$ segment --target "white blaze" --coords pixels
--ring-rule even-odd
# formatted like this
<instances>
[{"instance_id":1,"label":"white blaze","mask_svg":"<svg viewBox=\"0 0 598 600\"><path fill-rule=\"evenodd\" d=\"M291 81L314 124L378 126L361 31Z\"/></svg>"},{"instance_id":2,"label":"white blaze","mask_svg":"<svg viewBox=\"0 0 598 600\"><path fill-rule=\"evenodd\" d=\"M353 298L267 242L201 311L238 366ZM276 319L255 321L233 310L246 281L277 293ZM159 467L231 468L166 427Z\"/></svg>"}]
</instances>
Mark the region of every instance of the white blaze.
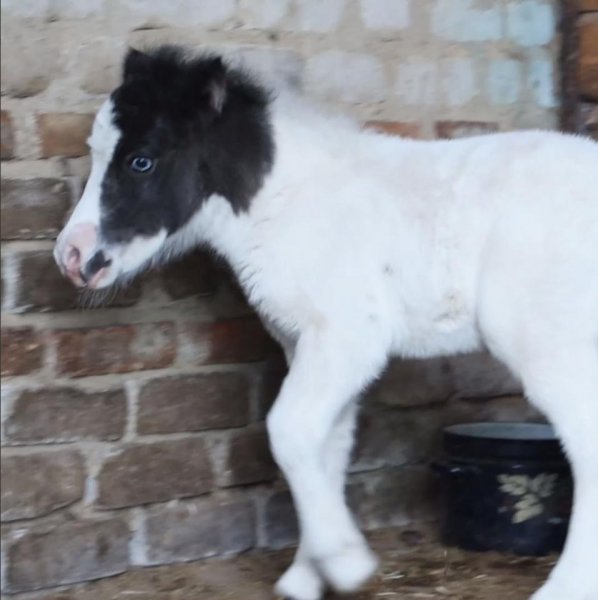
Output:
<instances>
[{"instance_id":1,"label":"white blaze","mask_svg":"<svg viewBox=\"0 0 598 600\"><path fill-rule=\"evenodd\" d=\"M96 116L88 143L91 151L92 162L91 171L82 196L58 238L54 250L55 257L58 263L63 255L75 226L81 224L90 224L98 228L100 223L100 207L101 185L121 134L112 121L113 111L113 102L109 99L104 102ZM85 264L95 251L95 246L89 246L81 257L81 263Z\"/></svg>"},{"instance_id":2,"label":"white blaze","mask_svg":"<svg viewBox=\"0 0 598 600\"><path fill-rule=\"evenodd\" d=\"M100 222L100 207L101 185L108 167L112 159L117 144L121 136L121 131L113 124L113 102L108 98L97 113L88 143L91 151L92 162L91 171L84 192L67 225L65 231L77 223L92 223L98 227Z\"/></svg>"}]
</instances>

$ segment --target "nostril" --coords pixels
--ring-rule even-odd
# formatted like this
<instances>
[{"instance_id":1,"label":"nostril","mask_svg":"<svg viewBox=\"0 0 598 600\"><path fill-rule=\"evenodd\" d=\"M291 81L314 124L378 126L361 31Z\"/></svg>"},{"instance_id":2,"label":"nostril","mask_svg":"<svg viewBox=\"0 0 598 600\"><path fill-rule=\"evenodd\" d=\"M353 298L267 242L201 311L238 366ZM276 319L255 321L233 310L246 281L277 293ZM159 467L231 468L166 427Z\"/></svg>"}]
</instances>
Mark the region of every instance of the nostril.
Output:
<instances>
[{"instance_id":1,"label":"nostril","mask_svg":"<svg viewBox=\"0 0 598 600\"><path fill-rule=\"evenodd\" d=\"M100 281L104 278L110 265L112 264L112 260L106 256L102 250L95 251L95 253L87 263L85 267L85 273L81 275L84 282L90 289L95 289Z\"/></svg>"},{"instance_id":2,"label":"nostril","mask_svg":"<svg viewBox=\"0 0 598 600\"><path fill-rule=\"evenodd\" d=\"M89 260L85 266L84 271L85 277L81 277L85 280L90 279L101 270L106 268L110 266L112 260L106 256L102 250L98 250Z\"/></svg>"},{"instance_id":3,"label":"nostril","mask_svg":"<svg viewBox=\"0 0 598 600\"><path fill-rule=\"evenodd\" d=\"M73 245L69 245L66 250L64 263L67 270L70 271L78 271L81 259L81 254L78 248Z\"/></svg>"}]
</instances>

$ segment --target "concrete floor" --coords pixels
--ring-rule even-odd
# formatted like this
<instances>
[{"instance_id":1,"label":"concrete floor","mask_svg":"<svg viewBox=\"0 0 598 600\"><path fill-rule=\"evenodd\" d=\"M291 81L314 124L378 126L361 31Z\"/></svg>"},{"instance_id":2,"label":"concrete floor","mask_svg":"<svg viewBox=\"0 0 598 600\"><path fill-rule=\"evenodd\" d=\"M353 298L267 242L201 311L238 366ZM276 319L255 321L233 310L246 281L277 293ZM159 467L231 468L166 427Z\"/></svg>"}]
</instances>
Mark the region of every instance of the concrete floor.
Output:
<instances>
[{"instance_id":1,"label":"concrete floor","mask_svg":"<svg viewBox=\"0 0 598 600\"><path fill-rule=\"evenodd\" d=\"M528 558L492 553L476 554L445 547L433 540L433 536L420 530L403 529L378 532L369 537L371 542L381 558L381 567L378 575L363 592L343 597L348 600L495 600L502 598L513 600L526 600L545 578L557 557ZM226 560L215 560L151 568L135 569L122 575L100 581L47 592L14 596L14 600L272 600L272 585L291 559L292 551L286 550L281 552L257 552Z\"/></svg>"}]
</instances>

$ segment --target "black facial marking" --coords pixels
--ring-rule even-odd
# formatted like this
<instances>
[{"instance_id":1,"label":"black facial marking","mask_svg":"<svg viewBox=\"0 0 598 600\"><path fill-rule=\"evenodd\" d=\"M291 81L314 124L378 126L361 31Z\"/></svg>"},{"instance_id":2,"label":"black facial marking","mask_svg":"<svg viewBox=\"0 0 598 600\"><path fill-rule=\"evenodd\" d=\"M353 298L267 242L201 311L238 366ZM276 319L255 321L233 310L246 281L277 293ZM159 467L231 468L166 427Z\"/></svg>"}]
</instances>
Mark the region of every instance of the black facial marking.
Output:
<instances>
[{"instance_id":1,"label":"black facial marking","mask_svg":"<svg viewBox=\"0 0 598 600\"><path fill-rule=\"evenodd\" d=\"M123 84L113 92L114 123L122 133L102 183L101 200L101 235L105 241L125 243L137 235L152 236L164 228L170 235L184 226L211 194L220 194L229 201L235 212L246 211L271 168L274 155L274 145L268 112L269 94L242 72L225 66L219 57L207 56L188 58L182 49L165 45L146 53L131 49L124 60Z\"/></svg>"}]
</instances>

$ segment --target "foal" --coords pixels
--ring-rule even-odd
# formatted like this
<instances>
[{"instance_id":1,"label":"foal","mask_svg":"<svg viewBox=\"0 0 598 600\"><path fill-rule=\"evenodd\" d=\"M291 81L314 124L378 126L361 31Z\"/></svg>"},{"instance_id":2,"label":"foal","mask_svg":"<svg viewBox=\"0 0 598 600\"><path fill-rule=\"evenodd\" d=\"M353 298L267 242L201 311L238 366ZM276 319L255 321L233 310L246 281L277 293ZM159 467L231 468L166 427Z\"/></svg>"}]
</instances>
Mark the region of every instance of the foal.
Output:
<instances>
[{"instance_id":1,"label":"foal","mask_svg":"<svg viewBox=\"0 0 598 600\"><path fill-rule=\"evenodd\" d=\"M267 421L272 451L290 486L300 522L301 540L294 562L277 584L277 592L294 600L319 600L327 585L339 591L356 590L376 570L376 561L349 513L344 496L344 479L352 443L358 394L382 372L390 356L433 357L486 347L520 378L529 399L551 419L570 458L576 482L574 509L566 548L549 579L532 600L598 600L598 570L595 563L598 537L598 144L579 137L537 132L507 133L456 141L413 141L365 131L346 119L323 115L303 101L284 92L274 99L253 77L229 67L216 57L189 58L177 48L163 47L147 53L131 50L124 61L123 81L98 112L90 139L92 170L82 198L57 241L55 255L60 268L76 285L100 289L205 243L229 261L253 306L285 351L290 370Z\"/></svg>"}]
</instances>

